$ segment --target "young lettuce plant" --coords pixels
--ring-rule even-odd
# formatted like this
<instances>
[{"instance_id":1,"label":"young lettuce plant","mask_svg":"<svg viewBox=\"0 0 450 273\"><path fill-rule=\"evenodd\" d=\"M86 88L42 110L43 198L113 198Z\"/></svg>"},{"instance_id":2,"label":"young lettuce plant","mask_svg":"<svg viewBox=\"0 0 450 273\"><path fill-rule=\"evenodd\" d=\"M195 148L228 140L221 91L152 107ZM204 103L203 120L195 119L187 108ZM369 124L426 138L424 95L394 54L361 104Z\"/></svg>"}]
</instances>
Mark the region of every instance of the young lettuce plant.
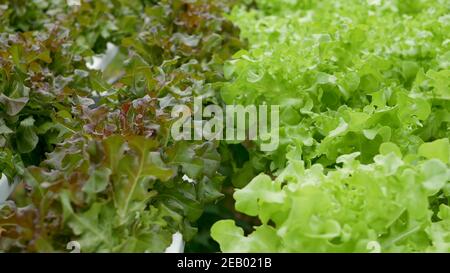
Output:
<instances>
[{"instance_id":1,"label":"young lettuce plant","mask_svg":"<svg viewBox=\"0 0 450 273\"><path fill-rule=\"evenodd\" d=\"M257 175L245 188L236 191L234 195L237 210L251 216L258 216L262 224L256 227L252 233L245 236L242 229L234 224L233 220L223 220L216 223L211 230L212 237L218 242L223 252L371 252L375 251L390 252L450 252L450 207L446 204L450 197L450 176L449 155L450 147L448 138L420 145L419 156L402 156L399 147L391 143L381 145L381 154L376 155L372 164L361 164L357 159L361 153L356 153L340 156L336 162L342 166L328 172L318 163L306 169L303 161L290 158L288 165L275 180L264 174Z\"/></svg>"},{"instance_id":2,"label":"young lettuce plant","mask_svg":"<svg viewBox=\"0 0 450 273\"><path fill-rule=\"evenodd\" d=\"M178 104L190 105L195 95L203 96L206 102L217 100L215 93L218 83L223 80L222 63L241 46L236 28L221 16L232 3L225 4L208 1L186 1L169 0L156 3L139 1L103 1L85 2L79 7L69 11L61 7L59 18L65 18L61 24L71 26L68 36L80 50L86 48L89 57L110 41L120 47L116 58L102 73L83 70L74 71L87 85L74 86L73 91L87 93L72 104L65 115L76 120L76 125L71 132L55 142L47 154L38 161L28 164L21 176L22 183L9 200L0 207L0 246L3 251L43 252L66 251L67 242L78 241L82 252L162 252L170 243L173 232L182 232L184 240L190 240L195 233L193 225L202 213L204 206L222 196L219 190L223 178L218 172L220 160L216 142L173 141L169 133L174 119L171 115L171 108ZM108 20L108 24L93 22L92 17L102 22ZM43 108L52 109L49 105L38 105Z\"/></svg>"},{"instance_id":3,"label":"young lettuce plant","mask_svg":"<svg viewBox=\"0 0 450 273\"><path fill-rule=\"evenodd\" d=\"M234 193L237 210L251 216L258 216L262 223L248 236L230 220L220 221L212 227L212 236L225 252L363 252L372 251L395 252L448 252L450 240L448 231L449 165L449 51L448 34L450 30L447 5L442 1L408 1L408 5L400 1L275 1L257 0L255 9L235 8L229 18L241 28L242 38L249 40L249 49L236 53L231 61L227 62L224 69L228 82L221 91L222 98L227 104L262 105L280 105L280 146L275 152L261 152L258 145L244 143L251 157L233 183L243 188ZM264 172L251 181L245 174L255 174Z\"/></svg>"},{"instance_id":4,"label":"young lettuce plant","mask_svg":"<svg viewBox=\"0 0 450 273\"><path fill-rule=\"evenodd\" d=\"M298 2L297 8L273 9L277 4L281 7L285 1L267 1L256 1L258 9L235 8L230 17L241 29L242 37L249 40L249 50L238 52L225 66L225 74L229 80L220 93L227 104L280 105L280 145L277 151L270 153L262 153L253 148L249 148L252 158L265 158L269 162L262 168L255 166L254 171L274 171L285 166L286 162L285 154L292 149L300 150L305 164L309 166L317 162L332 168L340 155L359 152L361 163L371 163L381 144L387 142L395 142L403 152L414 150L425 141L449 137L449 76L448 9L438 1L411 1L424 7L413 13L404 9L399 2L383 2L382 6L372 5L365 1L323 1L302 6L306 1L287 1L292 4Z\"/></svg>"}]
</instances>

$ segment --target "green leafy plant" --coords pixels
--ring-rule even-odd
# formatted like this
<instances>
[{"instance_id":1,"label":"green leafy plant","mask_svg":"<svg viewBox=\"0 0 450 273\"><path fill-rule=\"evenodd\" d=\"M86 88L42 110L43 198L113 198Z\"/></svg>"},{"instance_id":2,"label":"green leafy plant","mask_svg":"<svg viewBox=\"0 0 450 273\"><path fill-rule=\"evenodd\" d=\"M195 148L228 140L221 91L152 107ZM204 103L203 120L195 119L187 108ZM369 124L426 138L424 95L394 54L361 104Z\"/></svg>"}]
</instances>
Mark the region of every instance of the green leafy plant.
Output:
<instances>
[{"instance_id":1,"label":"green leafy plant","mask_svg":"<svg viewBox=\"0 0 450 273\"><path fill-rule=\"evenodd\" d=\"M199 250L235 252L450 252L450 129L450 13L448 0L394 0L390 1L330 0L239 0L225 1L203 0L109 0L81 1L79 6L69 6L65 0L0 0L0 171L17 186L8 200L0 205L0 252L62 252L70 241L79 241L82 252L162 252L169 246L175 232L181 232L190 252ZM170 115L174 106L181 104L193 108L195 97L201 97L204 105L280 105L280 144L275 151L261 152L259 141L175 141L170 134L172 124L178 119ZM110 47L116 54L95 70L90 64Z\"/></svg>"},{"instance_id":2,"label":"green leafy plant","mask_svg":"<svg viewBox=\"0 0 450 273\"><path fill-rule=\"evenodd\" d=\"M421 150L433 153L429 160L412 159L396 153L399 149L395 144L382 145L382 154L375 156L373 164L361 164L358 160L359 152L341 156L336 161L343 166L326 172L321 164L316 164L306 169L303 161L291 159L288 165L275 180L264 174L257 176L245 188L235 191L236 210L252 216L258 216L262 223L250 234L245 236L242 229L236 226L232 220L221 220L212 227L212 237L220 243L222 251L229 252L369 252L373 251L394 252L450 252L448 206L445 202L449 197L450 168L443 162L437 159L441 155L435 149L439 142L421 145ZM443 149L448 152L445 159L448 163L449 140L445 139L447 143Z\"/></svg>"},{"instance_id":3,"label":"green leafy plant","mask_svg":"<svg viewBox=\"0 0 450 273\"><path fill-rule=\"evenodd\" d=\"M276 152L261 152L258 145L246 145L250 157L248 163L237 172L244 174L260 174L247 185L248 176L242 180L238 175L233 184L240 188L234 195L237 210L251 216L256 216L263 222L248 236L230 220L219 221L212 228L212 236L220 245L223 252L366 252L378 247L381 251L396 252L449 251L448 204L449 168L448 161L449 117L449 17L448 1L269 1L259 0L254 9L236 7L229 18L241 28L241 36L249 41L249 49L238 52L225 66L225 74L229 81L220 92L225 103L280 105L280 146Z\"/></svg>"}]
</instances>

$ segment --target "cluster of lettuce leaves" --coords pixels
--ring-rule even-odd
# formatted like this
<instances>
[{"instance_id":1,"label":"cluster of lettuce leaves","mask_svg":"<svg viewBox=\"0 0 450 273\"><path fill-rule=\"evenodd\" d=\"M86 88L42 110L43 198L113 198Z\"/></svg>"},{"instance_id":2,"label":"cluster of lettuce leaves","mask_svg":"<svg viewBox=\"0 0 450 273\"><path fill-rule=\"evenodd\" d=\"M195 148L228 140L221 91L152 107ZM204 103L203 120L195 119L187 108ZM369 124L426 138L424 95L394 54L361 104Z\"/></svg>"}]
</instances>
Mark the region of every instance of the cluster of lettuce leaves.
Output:
<instances>
[{"instance_id":1,"label":"cluster of lettuce leaves","mask_svg":"<svg viewBox=\"0 0 450 273\"><path fill-rule=\"evenodd\" d=\"M78 240L82 252L162 252L171 242L173 233L180 231L188 242L196 232L195 224L207 206L222 197L221 186L230 180L237 189L234 194L236 211L258 219L253 232L248 234L232 220L218 221L210 231L223 252L450 252L450 4L449 0L247 0L237 1L193 0L82 0L80 6L69 6L67 0L0 0L0 171L17 187L9 200L0 205L0 252L42 252L65 251L69 241ZM258 142L244 141L238 147L215 141L172 141L170 134L172 107L178 104L191 105L199 95L206 104L280 105L280 146L273 152L262 152ZM111 63L100 70L89 69L86 64L96 55L106 51L108 44L116 44L118 51Z\"/></svg>"},{"instance_id":2,"label":"cluster of lettuce leaves","mask_svg":"<svg viewBox=\"0 0 450 273\"><path fill-rule=\"evenodd\" d=\"M249 184L235 192L236 209L245 214L258 217L261 223L248 235L231 220L218 221L212 228L211 233L224 252L450 252L450 129L450 2L446 0L341 0L255 0L252 8L236 7L228 18L240 27L242 38L249 40L249 49L240 51L223 68L228 81L220 93L227 104L280 105L280 147L274 152L260 152L257 146L247 146L250 156L249 162L241 169L241 173L259 174ZM244 186L246 181L235 181L236 186Z\"/></svg>"},{"instance_id":3,"label":"cluster of lettuce leaves","mask_svg":"<svg viewBox=\"0 0 450 273\"><path fill-rule=\"evenodd\" d=\"M0 0L0 171L18 186L8 201L0 205L0 252L42 252L65 251L68 243L74 240L80 242L81 252L162 252L169 246L174 232L181 232L185 240L190 240L195 233L194 223L201 215L205 205L221 197L220 189L223 178L218 172L220 161L217 142L195 142L181 141L174 143L169 134L174 118L170 116L172 107L177 104L191 104L194 96L202 96L205 102L217 102L220 83L224 81L222 64L244 45L240 40L238 29L224 17L234 1L180 0L107 0L81 1L81 5L69 6L67 0ZM88 69L87 64L95 55L104 53L109 43L116 45L119 49L110 65L100 71Z\"/></svg>"}]
</instances>

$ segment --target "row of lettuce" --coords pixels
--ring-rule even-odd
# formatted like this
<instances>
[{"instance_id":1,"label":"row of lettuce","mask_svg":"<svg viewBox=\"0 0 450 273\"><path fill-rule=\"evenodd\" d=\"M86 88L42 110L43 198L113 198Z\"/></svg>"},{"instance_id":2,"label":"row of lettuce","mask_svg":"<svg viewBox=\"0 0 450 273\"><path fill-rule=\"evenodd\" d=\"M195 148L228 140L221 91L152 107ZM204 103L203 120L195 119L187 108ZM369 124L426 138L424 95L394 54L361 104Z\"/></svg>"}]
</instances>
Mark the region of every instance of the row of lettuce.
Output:
<instances>
[{"instance_id":1,"label":"row of lettuce","mask_svg":"<svg viewBox=\"0 0 450 273\"><path fill-rule=\"evenodd\" d=\"M35 1L23 0L0 0L0 169L10 180L20 182L10 200L0 205L0 252L66 252L66 245L73 240L79 242L82 252L162 252L170 245L174 232L182 232L184 240L190 240L196 233L195 223L202 213L204 206L220 198L223 176L218 173L221 159L217 142L202 142L174 141L170 138L171 108L177 104L191 104L194 96L203 96L205 102L217 102L219 83L224 81L222 68L225 60L244 46L239 37L238 29L224 17L234 1L132 0L107 0L81 1L81 5L71 6L64 0ZM111 64L103 71L91 70L86 65L93 56L104 52L110 42L118 47L118 52ZM182 179L186 175L196 183L189 183Z\"/></svg>"},{"instance_id":2,"label":"row of lettuce","mask_svg":"<svg viewBox=\"0 0 450 273\"><path fill-rule=\"evenodd\" d=\"M232 187L238 188L233 195L240 224L246 218L254 231L244 230L232 220L222 220L212 226L210 234L224 252L385 252L450 252L450 132L450 4L448 0L364 0L257 0L253 1L173 0L107 0L81 1L81 6L69 6L65 0L0 0L0 170L12 181L20 182L10 200L0 206L0 252L39 252L66 251L67 242L77 240L83 252L162 252L171 242L173 233L181 232L185 241L195 238L197 223L207 205L217 203ZM169 134L174 120L170 112L176 104L193 104L193 98L200 96L205 104L280 105L280 146L273 152L262 152L258 143L244 142L238 145L215 141L174 141ZM85 63L93 56L104 52L108 43L116 44L118 52L111 64L103 71L89 70Z\"/></svg>"},{"instance_id":3,"label":"row of lettuce","mask_svg":"<svg viewBox=\"0 0 450 273\"><path fill-rule=\"evenodd\" d=\"M228 82L220 92L225 103L280 105L280 146L275 152L263 153L256 147L249 146L250 160L240 171L257 175L249 184L235 192L236 209L245 214L258 217L261 222L249 235L231 220L220 221L211 228L212 237L219 242L223 252L450 252L450 146L449 142L450 100L450 2L446 0L420 1L336 1L330 0L316 1L256 0L258 9L235 8L229 17L242 31L242 37L249 40L249 49L237 52L225 66L225 72Z\"/></svg>"}]
</instances>

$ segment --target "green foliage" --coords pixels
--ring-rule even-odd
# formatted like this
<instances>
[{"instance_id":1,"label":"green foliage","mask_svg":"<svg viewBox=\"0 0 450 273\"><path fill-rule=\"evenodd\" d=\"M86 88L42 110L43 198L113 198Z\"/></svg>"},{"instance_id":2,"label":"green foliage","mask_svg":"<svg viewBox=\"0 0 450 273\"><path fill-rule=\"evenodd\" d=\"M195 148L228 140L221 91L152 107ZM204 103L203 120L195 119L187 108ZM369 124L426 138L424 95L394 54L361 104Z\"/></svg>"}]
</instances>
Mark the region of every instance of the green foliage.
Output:
<instances>
[{"instance_id":1,"label":"green foliage","mask_svg":"<svg viewBox=\"0 0 450 273\"><path fill-rule=\"evenodd\" d=\"M303 162L298 160L290 160L289 164L275 180L264 174L257 176L244 188L235 192L236 209L246 214L259 217L262 223L249 236L244 236L243 231L230 220L219 221L212 228L212 237L220 243L222 252L372 252L371 244L376 243L383 252L450 252L450 246L448 225L450 220L446 213L449 208L444 202L436 207L437 200L449 200L450 168L441 161L434 159L409 162L393 153L378 155L374 158L375 163L364 165L357 160L359 153L339 157L337 162L344 165L332 171L325 172L323 166L318 164L306 169Z\"/></svg>"},{"instance_id":2,"label":"green foliage","mask_svg":"<svg viewBox=\"0 0 450 273\"><path fill-rule=\"evenodd\" d=\"M277 151L266 153L261 152L258 145L246 145L250 158L252 172L261 173L246 186L234 193L236 210L258 218L263 223L247 236L229 220L217 222L212 228L212 236L225 252L371 252L374 245L380 245L383 252L450 252L449 220L447 216L449 196L449 131L450 112L449 21L450 3L446 0L424 1L326 1L279 0L275 1L256 0L256 8L236 7L229 18L241 28L241 37L249 41L249 49L240 51L225 65L225 75L229 81L220 92L225 103L280 105L280 145ZM263 166L254 162L266 162Z\"/></svg>"},{"instance_id":3,"label":"green foliage","mask_svg":"<svg viewBox=\"0 0 450 273\"><path fill-rule=\"evenodd\" d=\"M182 232L184 240L194 242L186 248L216 250L209 235L209 224L211 236L224 252L450 252L450 41L450 4L448 0L319 0L224 0L107 0L81 1L81 6L69 6L65 0L0 0L0 171L18 185L8 201L0 204L0 252L62 252L70 241L80 241L82 252L162 252L170 243L174 232ZM202 97L204 104L280 105L280 146L273 152L262 152L258 141L229 142L207 141L174 141L170 135L173 106L180 104L192 106L196 97ZM104 53L110 43L118 46L117 54L100 70L88 69L93 57Z\"/></svg>"},{"instance_id":4,"label":"green foliage","mask_svg":"<svg viewBox=\"0 0 450 273\"><path fill-rule=\"evenodd\" d=\"M222 89L222 98L228 103L280 105L281 144L277 152L267 155L272 162L271 171L285 167L285 154L294 149L300 153L307 165L317 162L332 167L338 156L360 151L362 163L370 163L383 142L395 142L403 152L416 149L423 141L449 137L448 123L450 118L448 93L449 89L448 63L449 51L448 34L450 30L447 18L449 10L443 1L417 1L424 8L413 16L402 15L393 1L381 1L382 6L368 5L366 1L323 1L313 4L308 1L256 1L259 9L235 8L230 17L242 30L242 37L249 40L250 50L239 51L225 66L225 74L230 82ZM288 2L296 7L276 11L266 5L283 7Z\"/></svg>"}]
</instances>

